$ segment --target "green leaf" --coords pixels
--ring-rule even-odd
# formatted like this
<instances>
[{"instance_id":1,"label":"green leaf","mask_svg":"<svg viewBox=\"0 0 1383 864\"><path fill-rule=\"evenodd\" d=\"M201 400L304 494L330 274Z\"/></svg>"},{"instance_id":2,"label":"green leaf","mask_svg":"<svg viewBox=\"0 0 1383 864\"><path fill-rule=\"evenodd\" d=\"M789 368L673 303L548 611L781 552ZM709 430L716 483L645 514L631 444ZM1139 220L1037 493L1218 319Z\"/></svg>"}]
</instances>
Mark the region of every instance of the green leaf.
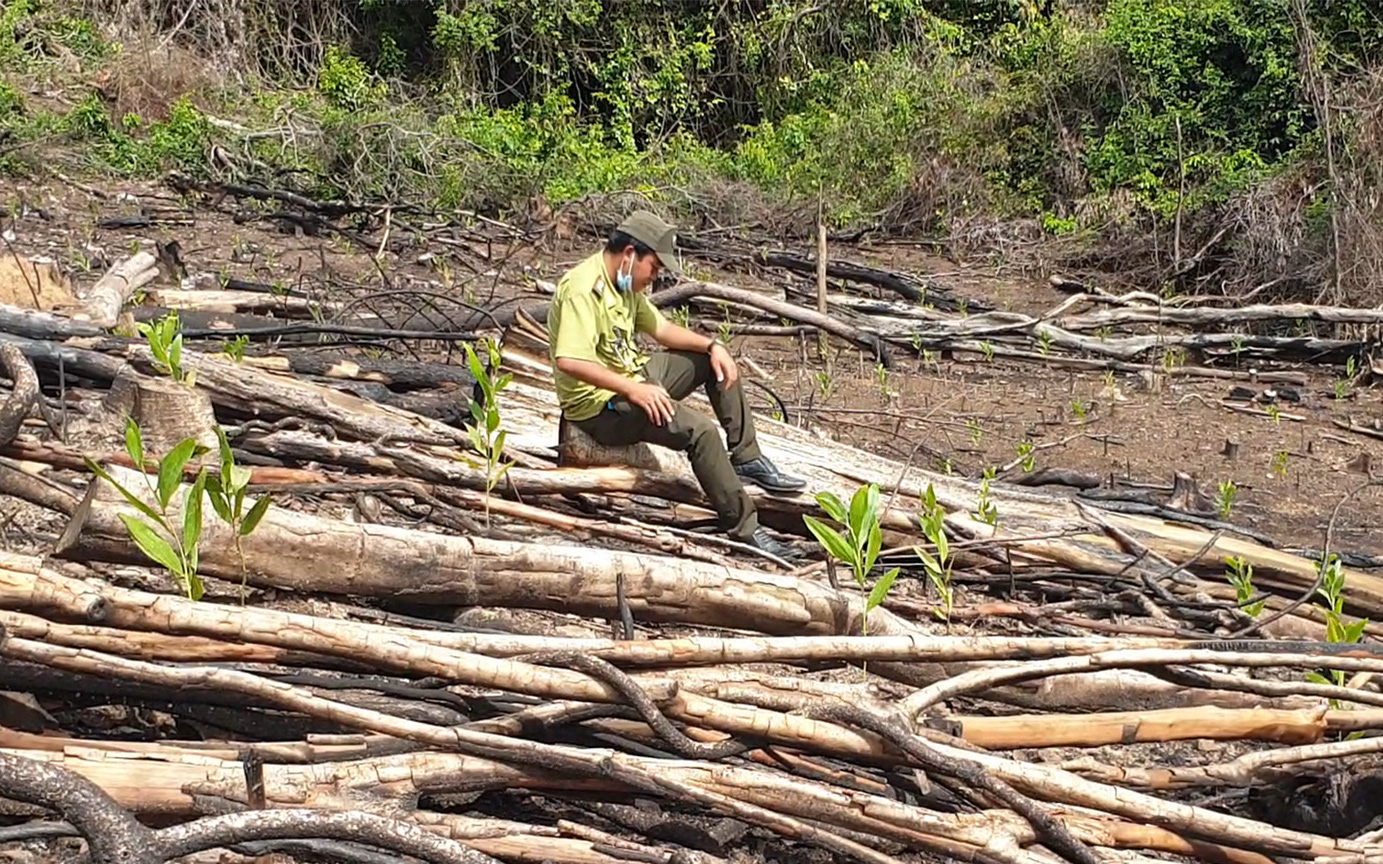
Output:
<instances>
[{"instance_id":1,"label":"green leaf","mask_svg":"<svg viewBox=\"0 0 1383 864\"><path fill-rule=\"evenodd\" d=\"M224 487L231 487L231 470L234 465L234 457L227 436L222 428L218 424L215 428L218 439L218 444L220 468L220 480Z\"/></svg>"},{"instance_id":2,"label":"green leaf","mask_svg":"<svg viewBox=\"0 0 1383 864\"><path fill-rule=\"evenodd\" d=\"M483 382L487 380L484 367L473 346L469 344L465 344L464 349L466 353L468 366L473 377L479 382Z\"/></svg>"},{"instance_id":3,"label":"green leaf","mask_svg":"<svg viewBox=\"0 0 1383 864\"><path fill-rule=\"evenodd\" d=\"M245 536L251 533L257 526L269 508L272 498L268 495L264 495L255 502L241 524L239 532L240 536Z\"/></svg>"},{"instance_id":4,"label":"green leaf","mask_svg":"<svg viewBox=\"0 0 1383 864\"><path fill-rule=\"evenodd\" d=\"M173 493L181 481L184 468L192 456L197 443L191 438L187 438L178 443L163 459L160 464L157 488L157 495L161 508L167 509Z\"/></svg>"},{"instance_id":5,"label":"green leaf","mask_svg":"<svg viewBox=\"0 0 1383 864\"><path fill-rule=\"evenodd\" d=\"M501 420L499 412L495 408L491 408L487 411L486 424L486 431L492 434L499 428Z\"/></svg>"},{"instance_id":6,"label":"green leaf","mask_svg":"<svg viewBox=\"0 0 1383 864\"><path fill-rule=\"evenodd\" d=\"M925 550L918 546L914 546L913 550L925 568L930 573L939 573L941 569L936 560Z\"/></svg>"},{"instance_id":7,"label":"green leaf","mask_svg":"<svg viewBox=\"0 0 1383 864\"><path fill-rule=\"evenodd\" d=\"M894 567L876 581L868 597L866 604L866 612L880 606L886 597L900 572L900 568Z\"/></svg>"},{"instance_id":8,"label":"green leaf","mask_svg":"<svg viewBox=\"0 0 1383 864\"><path fill-rule=\"evenodd\" d=\"M206 474L204 469L198 475L185 497L183 520L182 543L184 552L188 553L196 548L201 536L203 507L202 502L206 480Z\"/></svg>"},{"instance_id":9,"label":"green leaf","mask_svg":"<svg viewBox=\"0 0 1383 864\"><path fill-rule=\"evenodd\" d=\"M146 523L128 514L120 513L119 517L126 526L131 537L142 552L150 559L163 566L175 575L182 575L182 562L170 544Z\"/></svg>"},{"instance_id":10,"label":"green leaf","mask_svg":"<svg viewBox=\"0 0 1383 864\"><path fill-rule=\"evenodd\" d=\"M238 492L248 487L253 475L250 469L246 467L238 465L233 465L231 471L231 482L228 491L232 493Z\"/></svg>"},{"instance_id":11,"label":"green leaf","mask_svg":"<svg viewBox=\"0 0 1383 864\"><path fill-rule=\"evenodd\" d=\"M832 519L844 525L848 523L846 511L843 504L835 494L828 491L822 491L815 496L818 504Z\"/></svg>"},{"instance_id":12,"label":"green leaf","mask_svg":"<svg viewBox=\"0 0 1383 864\"><path fill-rule=\"evenodd\" d=\"M492 449L496 459L503 453L504 445L507 438L507 430L503 430L497 434L492 444Z\"/></svg>"},{"instance_id":13,"label":"green leaf","mask_svg":"<svg viewBox=\"0 0 1383 864\"><path fill-rule=\"evenodd\" d=\"M867 537L863 560L864 568L867 572L872 569L881 549L882 541L882 532L876 521L871 526Z\"/></svg>"},{"instance_id":14,"label":"green leaf","mask_svg":"<svg viewBox=\"0 0 1383 864\"><path fill-rule=\"evenodd\" d=\"M855 565L855 551L841 534L824 523L808 515L803 515L804 523L827 552L839 560L851 566Z\"/></svg>"},{"instance_id":15,"label":"green leaf","mask_svg":"<svg viewBox=\"0 0 1383 864\"><path fill-rule=\"evenodd\" d=\"M170 365L175 375L181 372L182 344L182 337L179 333L172 341L169 354Z\"/></svg>"},{"instance_id":16,"label":"green leaf","mask_svg":"<svg viewBox=\"0 0 1383 864\"><path fill-rule=\"evenodd\" d=\"M1358 643L1360 640L1369 621L1365 618L1362 618L1350 625L1344 627L1344 637L1342 641L1348 643Z\"/></svg>"},{"instance_id":17,"label":"green leaf","mask_svg":"<svg viewBox=\"0 0 1383 864\"><path fill-rule=\"evenodd\" d=\"M1307 681L1318 684L1329 685L1333 684L1333 682L1315 671L1305 673L1305 677Z\"/></svg>"},{"instance_id":18,"label":"green leaf","mask_svg":"<svg viewBox=\"0 0 1383 864\"><path fill-rule=\"evenodd\" d=\"M127 417L125 432L125 440L127 452L135 466L136 470L143 471L144 467L144 452L141 431L137 423L131 418Z\"/></svg>"},{"instance_id":19,"label":"green leaf","mask_svg":"<svg viewBox=\"0 0 1383 864\"><path fill-rule=\"evenodd\" d=\"M849 513L849 526L857 541L862 545L868 529L867 522L871 509L871 499L874 506L873 510L877 511L877 488L873 483L860 487L852 496Z\"/></svg>"},{"instance_id":20,"label":"green leaf","mask_svg":"<svg viewBox=\"0 0 1383 864\"><path fill-rule=\"evenodd\" d=\"M83 457L87 467L101 479L107 482L121 494L128 502L142 513L158 523L162 517L152 507L133 494L117 481L103 468L88 457Z\"/></svg>"},{"instance_id":21,"label":"green leaf","mask_svg":"<svg viewBox=\"0 0 1383 864\"><path fill-rule=\"evenodd\" d=\"M232 515L227 497L221 486L221 481L219 475L208 475L205 484L207 495L218 517L228 524L232 522Z\"/></svg>"}]
</instances>

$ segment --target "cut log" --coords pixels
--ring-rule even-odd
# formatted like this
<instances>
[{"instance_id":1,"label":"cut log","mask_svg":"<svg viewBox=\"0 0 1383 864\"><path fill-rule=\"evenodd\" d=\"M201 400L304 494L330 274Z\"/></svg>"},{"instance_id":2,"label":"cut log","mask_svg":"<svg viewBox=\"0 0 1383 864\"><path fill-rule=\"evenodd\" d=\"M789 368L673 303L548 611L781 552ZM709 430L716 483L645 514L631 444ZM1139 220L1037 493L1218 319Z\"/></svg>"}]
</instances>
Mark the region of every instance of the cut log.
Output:
<instances>
[{"instance_id":1,"label":"cut log","mask_svg":"<svg viewBox=\"0 0 1383 864\"><path fill-rule=\"evenodd\" d=\"M159 274L156 255L146 251L141 251L133 256L117 261L83 297L81 308L71 316L75 322L88 322L93 326L103 329L114 327L125 304L137 290L153 281Z\"/></svg>"},{"instance_id":2,"label":"cut log","mask_svg":"<svg viewBox=\"0 0 1383 864\"><path fill-rule=\"evenodd\" d=\"M320 315L333 315L339 310L339 304L310 300L305 298L283 294L228 290L195 290L157 289L148 293L148 300L156 306L183 311L192 310L209 313L273 314L277 318L313 319Z\"/></svg>"},{"instance_id":3,"label":"cut log","mask_svg":"<svg viewBox=\"0 0 1383 864\"><path fill-rule=\"evenodd\" d=\"M262 419L305 418L332 425L338 434L364 440L385 439L453 444L466 443L467 437L463 431L443 423L321 386L236 363L231 358L217 355L184 353L183 366L197 371L197 387L207 391L216 405ZM145 366L152 361L147 346L131 345L128 352Z\"/></svg>"},{"instance_id":4,"label":"cut log","mask_svg":"<svg viewBox=\"0 0 1383 864\"><path fill-rule=\"evenodd\" d=\"M396 391L453 387L468 392L476 383L466 366L429 362L413 362L345 356L314 351L310 353L297 352L271 356L246 356L242 361L243 365L275 373L380 383Z\"/></svg>"},{"instance_id":5,"label":"cut log","mask_svg":"<svg viewBox=\"0 0 1383 864\"><path fill-rule=\"evenodd\" d=\"M67 377L78 376L101 382L111 382L125 365L125 360L92 350L37 338L13 335L6 331L6 325L0 321L0 343L13 344L41 371L55 378L60 369Z\"/></svg>"},{"instance_id":6,"label":"cut log","mask_svg":"<svg viewBox=\"0 0 1383 864\"><path fill-rule=\"evenodd\" d=\"M143 375L127 366L117 375L103 404L105 419L106 437L112 440L123 440L125 418L133 419L139 425L146 453L153 459L159 459L184 439L191 438L214 454L219 445L215 432L217 425L211 399L206 392L168 378Z\"/></svg>"},{"instance_id":7,"label":"cut log","mask_svg":"<svg viewBox=\"0 0 1383 864\"><path fill-rule=\"evenodd\" d=\"M253 585L314 592L397 597L427 603L547 608L599 617L616 615L615 573L623 573L624 589L636 618L651 621L689 621L768 632L851 632L859 629L862 612L861 598L838 592L825 585L753 571L739 571L676 559L576 546L523 544L381 526L338 522L271 506L256 530L241 540L248 580ZM118 514L135 513L105 481L95 480L56 546L57 554L79 560L142 561ZM219 520L205 521L200 560L203 573L238 580L242 572L232 536ZM872 612L870 632L907 632L912 630L882 609Z\"/></svg>"},{"instance_id":8,"label":"cut log","mask_svg":"<svg viewBox=\"0 0 1383 864\"><path fill-rule=\"evenodd\" d=\"M46 311L40 311L10 304L0 304L0 333L28 339L57 339L96 337L103 335L104 331L90 323L77 321Z\"/></svg>"},{"instance_id":9,"label":"cut log","mask_svg":"<svg viewBox=\"0 0 1383 864\"><path fill-rule=\"evenodd\" d=\"M563 467L624 467L636 470L652 471L685 478L691 473L685 456L670 449L647 443L613 447L600 444L573 423L564 419L559 424L558 455L558 466Z\"/></svg>"}]
</instances>

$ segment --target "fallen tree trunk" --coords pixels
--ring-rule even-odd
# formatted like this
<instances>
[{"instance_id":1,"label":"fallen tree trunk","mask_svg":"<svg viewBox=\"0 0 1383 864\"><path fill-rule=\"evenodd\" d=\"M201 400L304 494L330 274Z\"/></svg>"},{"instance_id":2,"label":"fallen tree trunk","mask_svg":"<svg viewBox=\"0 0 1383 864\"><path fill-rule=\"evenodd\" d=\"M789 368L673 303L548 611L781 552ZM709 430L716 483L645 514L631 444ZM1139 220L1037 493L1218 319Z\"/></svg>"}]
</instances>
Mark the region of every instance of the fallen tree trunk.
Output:
<instances>
[{"instance_id":1,"label":"fallen tree trunk","mask_svg":"<svg viewBox=\"0 0 1383 864\"><path fill-rule=\"evenodd\" d=\"M61 369L67 376L80 376L104 383L113 380L126 365L125 361L103 353L37 338L13 335L0 322L0 343L13 344L40 370L55 376Z\"/></svg>"},{"instance_id":2,"label":"fallen tree trunk","mask_svg":"<svg viewBox=\"0 0 1383 864\"><path fill-rule=\"evenodd\" d=\"M334 315L339 309L339 304L314 300L282 293L269 293L223 289L180 290L175 289L160 289L149 292L149 299L154 305L183 312L259 314L269 313L278 318L313 319L323 315Z\"/></svg>"},{"instance_id":3,"label":"fallen tree trunk","mask_svg":"<svg viewBox=\"0 0 1383 864\"><path fill-rule=\"evenodd\" d=\"M155 279L159 274L156 255L146 251L142 251L132 256L116 262L97 282L86 295L80 308L71 318L78 322L89 322L92 326L105 330L115 326L122 308L135 292Z\"/></svg>"},{"instance_id":4,"label":"fallen tree trunk","mask_svg":"<svg viewBox=\"0 0 1383 864\"><path fill-rule=\"evenodd\" d=\"M75 321L54 313L6 304L0 304L0 333L27 339L44 340L60 340L74 338L100 338L105 331L91 323Z\"/></svg>"},{"instance_id":5,"label":"fallen tree trunk","mask_svg":"<svg viewBox=\"0 0 1383 864\"><path fill-rule=\"evenodd\" d=\"M468 438L462 430L418 415L381 405L334 389L238 364L229 358L210 354L184 353L183 366L196 371L198 387L207 391L217 405L248 415L276 419L289 417L310 419L331 425L337 433L363 440L385 439L462 445ZM146 366L152 361L147 346L130 345L127 354Z\"/></svg>"},{"instance_id":6,"label":"fallen tree trunk","mask_svg":"<svg viewBox=\"0 0 1383 864\"><path fill-rule=\"evenodd\" d=\"M634 614L639 620L696 622L767 632L850 632L860 629L861 602L825 585L751 571L740 571L676 559L576 546L540 545L462 537L376 525L350 524L272 506L255 531L241 540L246 577L253 585L300 591L407 598L413 601L463 606L527 606L601 617L617 616L614 574L623 573L624 590ZM137 513L104 481L95 481L54 549L56 554L78 560L142 561L119 515ZM205 522L200 559L204 574L239 580L242 564L228 528L218 521ZM871 632L909 632L891 613L876 609L871 615Z\"/></svg>"},{"instance_id":7,"label":"fallen tree trunk","mask_svg":"<svg viewBox=\"0 0 1383 864\"><path fill-rule=\"evenodd\" d=\"M241 361L244 365L274 373L379 383L397 391L443 388L464 388L468 392L476 383L466 366L431 362L416 362L358 358L314 352L310 353L294 352L270 356L247 356Z\"/></svg>"}]
</instances>

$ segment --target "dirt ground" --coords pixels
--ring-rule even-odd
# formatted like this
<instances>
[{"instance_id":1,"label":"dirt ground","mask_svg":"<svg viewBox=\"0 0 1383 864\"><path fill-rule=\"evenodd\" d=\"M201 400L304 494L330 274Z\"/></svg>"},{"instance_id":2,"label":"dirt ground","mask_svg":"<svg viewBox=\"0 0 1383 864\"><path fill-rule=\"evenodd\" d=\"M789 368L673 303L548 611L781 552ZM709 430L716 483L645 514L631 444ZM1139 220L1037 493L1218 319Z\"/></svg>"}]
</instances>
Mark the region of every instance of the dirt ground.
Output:
<instances>
[{"instance_id":1,"label":"dirt ground","mask_svg":"<svg viewBox=\"0 0 1383 864\"><path fill-rule=\"evenodd\" d=\"M1346 399L1335 399L1334 382L1344 370L1302 365L1310 380L1296 401L1280 401L1280 419L1237 413L1219 404L1237 384L1263 391L1275 385L1184 377L1118 374L1111 384L1102 371L1072 371L959 353L926 363L899 350L899 367L884 380L859 350L835 342L823 364L811 339L733 334L732 346L765 373L764 383L788 406L789 419L889 456L977 477L985 467L1015 463L1019 441L1031 440L1037 466L1081 471L1114 485L1170 490L1174 472L1189 473L1212 503L1223 480L1237 485L1231 520L1273 537L1289 547L1319 548L1334 505L1367 480L1359 458L1378 460L1383 442L1337 428L1334 419L1370 424L1383 413L1383 392L1372 386L1349 386ZM595 238L539 234L532 243L481 243L464 237L446 246L421 240L400 253L378 256L341 236L314 236L230 211L191 210L177 194L160 185L84 187L56 182L40 186L20 182L0 199L4 252L51 257L78 287L89 287L103 270L140 242L177 240L182 261L199 287L215 287L219 278L236 277L326 295L411 286L458 294L479 305L517 295L531 279L552 279L595 248ZM894 246L833 248L840 257L908 271L975 304L1033 314L1048 310L1068 296L1049 286L1043 273L1023 275L935 257L918 247ZM1342 506L1334 531L1334 549L1383 555L1383 540L1368 529L1383 511L1383 495L1369 487ZM706 267L696 266L722 282L782 296L785 279L807 288L808 280L776 271L751 274ZM139 228L103 228L101 218L152 214L156 224ZM829 367L830 393L824 395L818 373ZM1239 443L1233 459L1224 454L1227 438ZM755 402L768 411L772 403L756 394Z\"/></svg>"}]
</instances>

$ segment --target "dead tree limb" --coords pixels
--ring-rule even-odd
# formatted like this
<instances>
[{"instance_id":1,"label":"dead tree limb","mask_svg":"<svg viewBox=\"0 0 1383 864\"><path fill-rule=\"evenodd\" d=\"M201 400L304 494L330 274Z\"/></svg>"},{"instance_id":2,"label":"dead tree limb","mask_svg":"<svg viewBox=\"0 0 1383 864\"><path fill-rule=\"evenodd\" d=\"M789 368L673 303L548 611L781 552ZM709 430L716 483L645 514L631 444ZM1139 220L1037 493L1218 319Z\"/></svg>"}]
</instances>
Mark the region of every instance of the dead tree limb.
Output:
<instances>
[{"instance_id":1,"label":"dead tree limb","mask_svg":"<svg viewBox=\"0 0 1383 864\"><path fill-rule=\"evenodd\" d=\"M0 406L0 448L13 441L24 421L36 410L55 435L60 435L62 430L61 424L44 403L37 375L33 365L15 345L0 341L0 366L13 383L13 388L9 396Z\"/></svg>"},{"instance_id":2,"label":"dead tree limb","mask_svg":"<svg viewBox=\"0 0 1383 864\"><path fill-rule=\"evenodd\" d=\"M98 785L72 771L5 752L0 752L0 796L53 810L74 826L87 841L92 864L162 864L153 833L116 804Z\"/></svg>"},{"instance_id":3,"label":"dead tree limb","mask_svg":"<svg viewBox=\"0 0 1383 864\"><path fill-rule=\"evenodd\" d=\"M890 369L893 365L892 353L882 338L841 320L801 306L772 298L744 289L709 282L685 281L679 285L651 296L650 300L661 308L679 304L698 296L727 300L751 306L777 316L809 325L870 351L879 363Z\"/></svg>"},{"instance_id":4,"label":"dead tree limb","mask_svg":"<svg viewBox=\"0 0 1383 864\"><path fill-rule=\"evenodd\" d=\"M217 848L264 840L317 838L364 843L434 864L498 864L496 859L467 847L457 841L441 837L415 824L360 811L326 813L316 809L278 809L252 811L205 818L160 830L153 836L159 862Z\"/></svg>"}]
</instances>

